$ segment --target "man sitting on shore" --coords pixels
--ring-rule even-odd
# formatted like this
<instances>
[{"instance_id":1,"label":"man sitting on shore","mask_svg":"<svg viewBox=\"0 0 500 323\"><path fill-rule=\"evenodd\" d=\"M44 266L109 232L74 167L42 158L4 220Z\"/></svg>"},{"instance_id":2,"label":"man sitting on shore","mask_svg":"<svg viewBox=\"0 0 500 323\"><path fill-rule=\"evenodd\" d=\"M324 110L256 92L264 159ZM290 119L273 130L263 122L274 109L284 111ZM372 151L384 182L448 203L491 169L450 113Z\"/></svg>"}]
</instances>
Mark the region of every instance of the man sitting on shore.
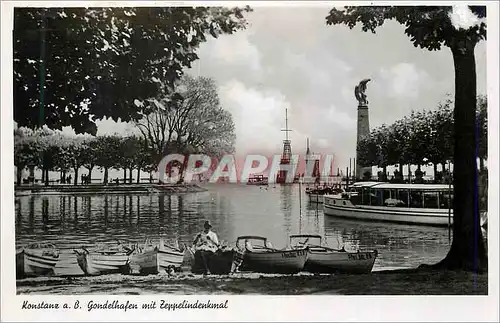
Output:
<instances>
[{"instance_id":1,"label":"man sitting on shore","mask_svg":"<svg viewBox=\"0 0 500 323\"><path fill-rule=\"evenodd\" d=\"M193 242L195 249L195 256L200 255L206 274L210 274L209 263L211 258L219 248L219 243L218 238L215 232L211 231L212 226L209 221L205 221L204 226L204 230L197 235Z\"/></svg>"}]
</instances>

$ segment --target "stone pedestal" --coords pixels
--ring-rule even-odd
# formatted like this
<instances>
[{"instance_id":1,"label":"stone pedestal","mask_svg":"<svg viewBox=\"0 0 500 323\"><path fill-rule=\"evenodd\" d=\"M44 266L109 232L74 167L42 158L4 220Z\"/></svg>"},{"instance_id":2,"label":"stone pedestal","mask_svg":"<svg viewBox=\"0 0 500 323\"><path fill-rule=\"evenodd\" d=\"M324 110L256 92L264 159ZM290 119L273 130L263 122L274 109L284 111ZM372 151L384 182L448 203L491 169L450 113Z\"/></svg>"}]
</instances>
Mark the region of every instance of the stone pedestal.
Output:
<instances>
[{"instance_id":1,"label":"stone pedestal","mask_svg":"<svg viewBox=\"0 0 500 323\"><path fill-rule=\"evenodd\" d=\"M357 132L356 155L356 176L358 179L362 179L365 172L367 171L371 171L371 167L362 167L359 163L359 153L357 149L357 146L361 139L370 134L369 119L368 105L363 105L359 104L357 111L358 111L357 118Z\"/></svg>"}]
</instances>

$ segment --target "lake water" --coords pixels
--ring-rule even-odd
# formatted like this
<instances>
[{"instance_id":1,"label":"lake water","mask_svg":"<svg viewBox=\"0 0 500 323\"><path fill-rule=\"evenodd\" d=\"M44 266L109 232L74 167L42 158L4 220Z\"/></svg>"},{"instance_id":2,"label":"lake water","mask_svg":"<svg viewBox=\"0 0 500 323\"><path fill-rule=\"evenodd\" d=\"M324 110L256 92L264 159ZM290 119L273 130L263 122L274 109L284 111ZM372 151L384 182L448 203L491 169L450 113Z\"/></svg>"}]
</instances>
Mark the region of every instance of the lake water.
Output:
<instances>
[{"instance_id":1,"label":"lake water","mask_svg":"<svg viewBox=\"0 0 500 323\"><path fill-rule=\"evenodd\" d=\"M50 241L63 250L61 257L66 259L66 265L56 270L60 274L83 274L76 264L72 249L85 245L94 245L104 243L113 243L118 239L124 242L144 242L146 238L156 239L160 236L179 240L190 245L193 238L201 229L204 220L210 220L220 239L232 244L238 236L248 234L265 236L278 248L287 245L288 235L298 233L318 233L326 236L328 244L333 247L345 246L346 250L376 249L380 252L373 270L415 267L422 263L435 263L446 255L450 245L447 228L368 222L343 219L324 215L321 206L309 204L303 191L299 194L299 185L261 187L235 184L207 184L205 192L176 195L157 194L153 195L81 195L25 196L16 198L15 221L16 247L21 247L33 242Z\"/></svg>"}]
</instances>

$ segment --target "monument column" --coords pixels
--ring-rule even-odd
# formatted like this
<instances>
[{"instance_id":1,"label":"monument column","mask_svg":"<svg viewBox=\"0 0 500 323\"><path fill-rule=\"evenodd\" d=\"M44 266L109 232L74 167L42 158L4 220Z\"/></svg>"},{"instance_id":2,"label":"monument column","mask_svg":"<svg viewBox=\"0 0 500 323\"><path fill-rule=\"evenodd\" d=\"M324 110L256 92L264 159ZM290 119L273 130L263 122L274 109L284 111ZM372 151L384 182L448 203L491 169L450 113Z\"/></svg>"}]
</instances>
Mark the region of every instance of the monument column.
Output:
<instances>
[{"instance_id":1,"label":"monument column","mask_svg":"<svg viewBox=\"0 0 500 323\"><path fill-rule=\"evenodd\" d=\"M355 89L355 96L358 101L357 116L357 130L356 153L356 173L355 175L357 179L362 179L365 172L368 171L371 173L371 167L363 167L360 163L360 154L357 147L359 143L362 139L370 134L369 119L368 102L367 97L365 93L366 89L366 85L371 79L363 79Z\"/></svg>"}]
</instances>

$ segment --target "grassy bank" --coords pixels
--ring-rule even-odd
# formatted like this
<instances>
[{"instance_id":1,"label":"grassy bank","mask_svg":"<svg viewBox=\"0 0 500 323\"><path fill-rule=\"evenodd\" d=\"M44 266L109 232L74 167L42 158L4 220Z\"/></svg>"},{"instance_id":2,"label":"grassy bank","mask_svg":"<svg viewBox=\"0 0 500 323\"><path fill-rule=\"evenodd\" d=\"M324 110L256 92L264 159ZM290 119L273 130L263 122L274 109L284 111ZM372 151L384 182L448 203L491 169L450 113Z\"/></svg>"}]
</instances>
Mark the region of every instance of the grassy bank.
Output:
<instances>
[{"instance_id":1,"label":"grassy bank","mask_svg":"<svg viewBox=\"0 0 500 323\"><path fill-rule=\"evenodd\" d=\"M260 294L273 295L309 295L313 294L338 295L488 295L488 274L475 275L467 272L443 271L399 270L397 271L384 271L363 275L308 275L280 276L253 274L238 274L228 277L208 276L204 277L190 274L182 274L172 277L166 275L144 276L132 276L114 275L95 277L63 278L39 278L17 280L17 294L86 294L90 293L122 295L129 294Z\"/></svg>"}]
</instances>

